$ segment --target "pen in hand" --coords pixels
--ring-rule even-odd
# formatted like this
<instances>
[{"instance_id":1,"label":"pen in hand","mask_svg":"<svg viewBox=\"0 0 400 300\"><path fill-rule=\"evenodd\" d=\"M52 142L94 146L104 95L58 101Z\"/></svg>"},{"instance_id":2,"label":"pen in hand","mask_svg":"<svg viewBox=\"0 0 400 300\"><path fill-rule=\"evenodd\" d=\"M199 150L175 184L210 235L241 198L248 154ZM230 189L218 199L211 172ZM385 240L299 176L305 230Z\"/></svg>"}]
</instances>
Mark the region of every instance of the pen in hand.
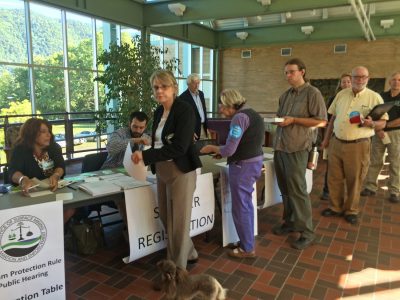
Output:
<instances>
[{"instance_id":1,"label":"pen in hand","mask_svg":"<svg viewBox=\"0 0 400 300\"><path fill-rule=\"evenodd\" d=\"M26 189L26 192L30 191L30 190L35 188L39 186L39 184L34 184L36 185L30 186L30 187Z\"/></svg>"}]
</instances>

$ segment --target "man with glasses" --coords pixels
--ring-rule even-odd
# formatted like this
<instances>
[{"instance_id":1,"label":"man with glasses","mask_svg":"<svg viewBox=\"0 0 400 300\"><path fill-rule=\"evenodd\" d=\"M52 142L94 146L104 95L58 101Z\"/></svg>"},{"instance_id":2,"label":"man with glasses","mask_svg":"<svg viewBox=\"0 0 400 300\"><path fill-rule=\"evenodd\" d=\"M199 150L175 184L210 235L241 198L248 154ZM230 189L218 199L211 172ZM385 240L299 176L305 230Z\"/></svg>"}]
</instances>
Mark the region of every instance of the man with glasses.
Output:
<instances>
[{"instance_id":1,"label":"man with glasses","mask_svg":"<svg viewBox=\"0 0 400 300\"><path fill-rule=\"evenodd\" d=\"M196 140L201 139L208 139L207 122L207 118L205 100L203 92L199 90L200 80L199 76L196 74L190 74L187 79L188 89L181 94L179 98L185 101L191 105L195 113L196 120L195 127L195 136Z\"/></svg>"},{"instance_id":2,"label":"man with glasses","mask_svg":"<svg viewBox=\"0 0 400 300\"><path fill-rule=\"evenodd\" d=\"M388 111L389 119L384 128L375 128L375 135L372 139L371 160L365 182L365 187L360 196L370 196L375 195L378 188L377 185L377 179L379 174L382 169L384 161L384 156L386 149L388 154L389 170L389 177L388 188L390 196L389 197L389 201L393 203L399 203L400 179L399 175L400 167L400 159L399 161L400 146L400 72L396 72L391 75L389 82L390 90L382 93L381 95L385 103L391 103L395 105Z\"/></svg>"},{"instance_id":3,"label":"man with glasses","mask_svg":"<svg viewBox=\"0 0 400 300\"><path fill-rule=\"evenodd\" d=\"M324 127L327 122L327 114L324 100L319 90L309 84L306 78L306 66L300 59L290 59L285 65L284 70L286 79L291 87L280 97L277 115L285 120L278 125L274 141L274 163L278 185L282 194L282 199L284 208L283 215L283 223L276 225L273 229L273 233L277 235L285 235L291 232L301 232L300 237L290 245L294 248L302 250L308 247L313 243L315 236L312 221L312 211L311 202L309 198L305 176L309 153L315 140L317 127Z\"/></svg>"},{"instance_id":4,"label":"man with glasses","mask_svg":"<svg viewBox=\"0 0 400 300\"><path fill-rule=\"evenodd\" d=\"M370 157L370 139L375 133L375 129L384 129L388 114L384 114L380 120L374 121L368 115L371 110L377 105L383 103L381 96L377 93L367 88L369 77L368 69L362 66L357 66L352 71L352 88L340 91L336 96L328 110L332 117L329 122L321 147L325 148L329 146L329 151L328 162L329 166L328 179L328 185L330 193L330 207L321 212L322 216L328 217L344 215L345 220L351 224L357 224L358 220L360 191L361 191L362 183L367 173Z\"/></svg>"}]
</instances>

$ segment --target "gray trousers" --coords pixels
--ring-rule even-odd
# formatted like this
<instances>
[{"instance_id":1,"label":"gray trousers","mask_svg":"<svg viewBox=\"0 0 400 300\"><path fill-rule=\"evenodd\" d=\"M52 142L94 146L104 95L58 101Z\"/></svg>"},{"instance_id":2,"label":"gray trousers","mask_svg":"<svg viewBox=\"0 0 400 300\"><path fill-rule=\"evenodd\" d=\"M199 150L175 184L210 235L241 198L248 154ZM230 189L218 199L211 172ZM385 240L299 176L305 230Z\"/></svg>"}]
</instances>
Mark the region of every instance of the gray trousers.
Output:
<instances>
[{"instance_id":1,"label":"gray trousers","mask_svg":"<svg viewBox=\"0 0 400 300\"><path fill-rule=\"evenodd\" d=\"M307 191L307 185L305 175L309 152L305 150L292 153L288 153L281 151L274 151L274 163L278 185L282 194L283 206L284 206L283 219L285 223L293 227L295 231L301 232L303 237L308 238L314 238L314 231L312 223L312 206Z\"/></svg>"},{"instance_id":2,"label":"gray trousers","mask_svg":"<svg viewBox=\"0 0 400 300\"><path fill-rule=\"evenodd\" d=\"M197 258L198 254L189 235L190 231L190 226L192 207L193 195L196 185L196 171L192 171L187 173L183 173L178 169L173 161L164 161L156 164L158 201L160 212L160 217L168 234L167 247L167 258L175 262L176 265L186 270L187 260Z\"/></svg>"},{"instance_id":3,"label":"gray trousers","mask_svg":"<svg viewBox=\"0 0 400 300\"><path fill-rule=\"evenodd\" d=\"M389 175L388 190L390 194L399 195L400 189L400 178L399 174L400 170L400 160L399 156L400 152L400 130L395 130L391 131L385 132L389 137L392 143L386 145L382 143L382 141L379 137L375 135L372 139L371 152L371 158L369 167L367 175L365 181L364 187L372 191L377 191L378 188L377 183L378 176L382 169L384 162L385 157L384 155L387 148L389 167Z\"/></svg>"}]
</instances>

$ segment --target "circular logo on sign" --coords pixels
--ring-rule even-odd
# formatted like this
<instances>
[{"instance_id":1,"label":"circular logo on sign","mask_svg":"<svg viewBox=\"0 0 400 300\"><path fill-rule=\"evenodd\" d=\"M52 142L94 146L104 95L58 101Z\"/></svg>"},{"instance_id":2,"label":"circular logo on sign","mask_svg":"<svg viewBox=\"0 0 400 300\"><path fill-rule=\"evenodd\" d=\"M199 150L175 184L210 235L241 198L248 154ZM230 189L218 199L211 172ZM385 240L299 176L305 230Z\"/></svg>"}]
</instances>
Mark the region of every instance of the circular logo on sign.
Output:
<instances>
[{"instance_id":1,"label":"circular logo on sign","mask_svg":"<svg viewBox=\"0 0 400 300\"><path fill-rule=\"evenodd\" d=\"M44 246L47 236L47 230L43 221L34 216L28 215L21 215L10 219L0 226L0 257L5 260L12 262L16 262L28 260L37 254Z\"/></svg>"}]
</instances>

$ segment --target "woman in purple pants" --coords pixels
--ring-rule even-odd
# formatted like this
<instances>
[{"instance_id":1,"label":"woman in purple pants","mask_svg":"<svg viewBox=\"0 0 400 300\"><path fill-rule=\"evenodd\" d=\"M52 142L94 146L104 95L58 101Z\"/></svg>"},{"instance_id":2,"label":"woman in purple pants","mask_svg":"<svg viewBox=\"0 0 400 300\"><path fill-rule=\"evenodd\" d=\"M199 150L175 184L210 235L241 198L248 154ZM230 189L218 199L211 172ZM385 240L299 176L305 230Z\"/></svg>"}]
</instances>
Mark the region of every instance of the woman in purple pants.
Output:
<instances>
[{"instance_id":1,"label":"woman in purple pants","mask_svg":"<svg viewBox=\"0 0 400 300\"><path fill-rule=\"evenodd\" d=\"M220 107L220 113L228 118L232 118L228 137L224 146L207 145L200 150L201 153L215 153L216 157L227 157L227 162L229 166L229 179L232 201L232 214L236 230L240 240L239 246L228 253L230 257L245 258L250 258L255 257L254 222L254 210L252 199L253 185L259 177L261 173L263 159L264 123L260 115L252 109L245 106L246 100L236 89L227 89L221 92L220 98L221 102Z\"/></svg>"}]
</instances>

